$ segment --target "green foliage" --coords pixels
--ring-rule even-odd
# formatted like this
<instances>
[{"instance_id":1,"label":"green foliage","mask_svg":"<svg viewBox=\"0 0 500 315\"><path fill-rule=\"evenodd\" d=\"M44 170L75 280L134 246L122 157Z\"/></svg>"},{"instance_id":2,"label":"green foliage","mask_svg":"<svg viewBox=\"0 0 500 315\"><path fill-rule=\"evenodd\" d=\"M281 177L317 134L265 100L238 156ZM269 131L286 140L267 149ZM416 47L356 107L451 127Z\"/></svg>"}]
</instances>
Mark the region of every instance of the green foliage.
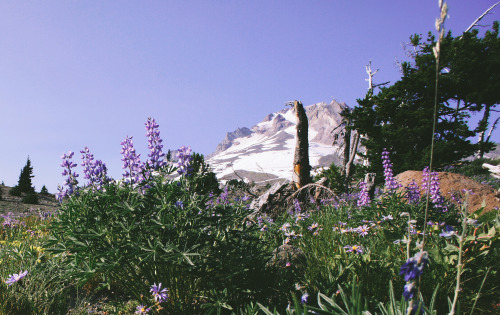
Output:
<instances>
[{"instance_id":1,"label":"green foliage","mask_svg":"<svg viewBox=\"0 0 500 315\"><path fill-rule=\"evenodd\" d=\"M28 204L38 204L39 202L38 196L36 193L32 192L33 193L27 193L23 196L22 201L23 203Z\"/></svg>"},{"instance_id":2,"label":"green foliage","mask_svg":"<svg viewBox=\"0 0 500 315\"><path fill-rule=\"evenodd\" d=\"M9 191L9 195L14 196L21 196L22 193L21 192L18 186L16 186L12 187Z\"/></svg>"},{"instance_id":3,"label":"green foliage","mask_svg":"<svg viewBox=\"0 0 500 315\"><path fill-rule=\"evenodd\" d=\"M210 193L219 194L220 192L219 184L215 174L210 170L210 166L206 163L202 154L194 153L192 155L192 160L190 165L192 169L192 173L195 176L189 176L188 180L190 188L200 194L206 194Z\"/></svg>"},{"instance_id":4,"label":"green foliage","mask_svg":"<svg viewBox=\"0 0 500 315\"><path fill-rule=\"evenodd\" d=\"M47 189L45 185L43 185L40 191L40 194L45 196L49 195L48 189Z\"/></svg>"},{"instance_id":5,"label":"green foliage","mask_svg":"<svg viewBox=\"0 0 500 315\"><path fill-rule=\"evenodd\" d=\"M328 168L324 169L319 173L315 176L315 181L316 181L324 177L327 179L324 185L329 188L337 194L345 193L344 175L343 177L340 167L332 163Z\"/></svg>"},{"instance_id":6,"label":"green foliage","mask_svg":"<svg viewBox=\"0 0 500 315\"><path fill-rule=\"evenodd\" d=\"M91 190L81 190L79 196L73 196L61 206L60 212L51 225L51 236L45 247L55 254L69 253L68 259L64 262L70 277L79 283L97 289L106 287L138 298L154 283L160 282L169 289L171 300L176 302L170 308L179 312L187 312L197 298L207 303L215 299L215 305L221 305L214 294L225 289L230 298L223 303L239 306L253 296L267 290L265 264L269 254L265 242L258 237L258 226L242 224L249 211L244 204L232 204L222 195L218 198L201 193L193 188L204 190L208 187L197 184L204 182L194 173L178 181L166 180L172 170L166 169L149 183L150 188L144 191L112 183L107 185L104 192L95 192Z\"/></svg>"},{"instance_id":7,"label":"green foliage","mask_svg":"<svg viewBox=\"0 0 500 315\"><path fill-rule=\"evenodd\" d=\"M479 158L471 161L464 161L457 165L451 166L446 167L445 170L449 172L457 173L462 174L466 176L471 177L479 175L489 175L490 173L488 170L482 167L482 164L486 163L494 165L498 165L499 160L495 160L484 158Z\"/></svg>"},{"instance_id":8,"label":"green foliage","mask_svg":"<svg viewBox=\"0 0 500 315\"><path fill-rule=\"evenodd\" d=\"M33 167L31 166L31 162L29 158L29 156L26 163L26 164L21 171L19 178L18 184L17 186L20 192L25 193L34 193L35 191L31 180L34 176L33 173Z\"/></svg>"}]
</instances>

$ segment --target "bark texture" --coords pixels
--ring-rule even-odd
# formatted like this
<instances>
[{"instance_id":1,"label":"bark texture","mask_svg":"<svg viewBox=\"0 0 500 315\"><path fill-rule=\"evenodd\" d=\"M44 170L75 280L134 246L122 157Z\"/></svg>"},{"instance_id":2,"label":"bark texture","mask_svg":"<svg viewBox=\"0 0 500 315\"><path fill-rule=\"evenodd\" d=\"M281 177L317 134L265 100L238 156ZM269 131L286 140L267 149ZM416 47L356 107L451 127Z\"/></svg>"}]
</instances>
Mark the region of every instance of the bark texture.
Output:
<instances>
[{"instance_id":1,"label":"bark texture","mask_svg":"<svg viewBox=\"0 0 500 315\"><path fill-rule=\"evenodd\" d=\"M296 145L293 164L294 178L293 178L296 188L299 188L312 182L310 175L311 167L309 161L308 127L308 120L302 103L298 101L294 101L294 106L295 112L297 119L297 130Z\"/></svg>"}]
</instances>

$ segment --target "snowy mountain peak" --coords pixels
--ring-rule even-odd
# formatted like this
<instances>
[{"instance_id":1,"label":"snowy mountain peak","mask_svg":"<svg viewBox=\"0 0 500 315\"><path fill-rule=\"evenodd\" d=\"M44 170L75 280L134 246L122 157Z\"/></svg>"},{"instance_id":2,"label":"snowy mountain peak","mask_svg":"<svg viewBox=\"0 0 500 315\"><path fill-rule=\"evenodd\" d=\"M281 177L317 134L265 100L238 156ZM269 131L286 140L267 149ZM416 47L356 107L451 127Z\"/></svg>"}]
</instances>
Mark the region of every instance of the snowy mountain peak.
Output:
<instances>
[{"instance_id":1,"label":"snowy mountain peak","mask_svg":"<svg viewBox=\"0 0 500 315\"><path fill-rule=\"evenodd\" d=\"M217 147L215 152L209 155L207 160L218 177L223 180L235 178L245 178L250 181L261 182L271 181L279 179L291 179L294 150L295 150L296 118L293 108L287 108L275 113L268 114L262 121L251 128L239 128L232 132L227 133L226 137ZM333 145L334 139L333 131L342 121L340 114L347 106L343 103L333 101L329 104L319 103L305 107L309 125L309 157L312 168L327 166L334 161L340 161L339 148Z\"/></svg>"}]
</instances>

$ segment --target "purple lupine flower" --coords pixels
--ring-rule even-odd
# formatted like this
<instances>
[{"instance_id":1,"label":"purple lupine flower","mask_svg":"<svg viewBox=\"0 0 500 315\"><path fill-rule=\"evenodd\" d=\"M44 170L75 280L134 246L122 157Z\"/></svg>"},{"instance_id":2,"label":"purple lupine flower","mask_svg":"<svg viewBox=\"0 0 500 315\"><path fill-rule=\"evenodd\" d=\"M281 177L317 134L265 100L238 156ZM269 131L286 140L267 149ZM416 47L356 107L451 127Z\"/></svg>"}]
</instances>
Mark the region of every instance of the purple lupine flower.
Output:
<instances>
[{"instance_id":1,"label":"purple lupine flower","mask_svg":"<svg viewBox=\"0 0 500 315\"><path fill-rule=\"evenodd\" d=\"M409 204L418 204L420 200L420 190L417 183L416 184L415 180L411 180L413 181L405 188L406 193L406 197Z\"/></svg>"},{"instance_id":2,"label":"purple lupine flower","mask_svg":"<svg viewBox=\"0 0 500 315\"><path fill-rule=\"evenodd\" d=\"M19 224L19 220L18 220L14 218L14 214L11 212L9 212L5 215L0 215L4 220L2 223L2 226L12 228Z\"/></svg>"},{"instance_id":3,"label":"purple lupine flower","mask_svg":"<svg viewBox=\"0 0 500 315\"><path fill-rule=\"evenodd\" d=\"M217 199L216 202L216 204L227 205L229 202L229 195L228 186L225 186L223 191Z\"/></svg>"},{"instance_id":4,"label":"purple lupine flower","mask_svg":"<svg viewBox=\"0 0 500 315\"><path fill-rule=\"evenodd\" d=\"M417 293L417 289L414 282L409 282L404 286L403 295L406 301L408 301L413 298L416 294Z\"/></svg>"},{"instance_id":5,"label":"purple lupine flower","mask_svg":"<svg viewBox=\"0 0 500 315\"><path fill-rule=\"evenodd\" d=\"M155 121L155 120L149 117L147 122L145 123L146 127L146 135L148 138L148 145L149 153L148 155L149 159L146 163L147 166L152 169L157 170L166 164L165 160L164 162L165 153L162 152L163 145L161 144L163 140L160 137L160 132L158 129L159 125Z\"/></svg>"},{"instance_id":6,"label":"purple lupine flower","mask_svg":"<svg viewBox=\"0 0 500 315\"><path fill-rule=\"evenodd\" d=\"M191 164L192 158L191 153L192 151L190 146L186 147L184 146L180 146L182 147L178 149L177 156L178 161L176 166L177 168L177 172L181 175L185 174L186 175L190 175L190 174L193 170L190 164Z\"/></svg>"},{"instance_id":7,"label":"purple lupine flower","mask_svg":"<svg viewBox=\"0 0 500 315\"><path fill-rule=\"evenodd\" d=\"M444 212L445 211L447 210L446 206L444 204L445 201L443 196L441 195L440 188L439 177L437 172L433 172L431 173L430 192L430 196L432 203L438 208L442 208Z\"/></svg>"},{"instance_id":8,"label":"purple lupine flower","mask_svg":"<svg viewBox=\"0 0 500 315\"><path fill-rule=\"evenodd\" d=\"M422 191L425 193L423 194L427 194L428 186L429 188L430 175L430 171L428 166L424 168L422 172Z\"/></svg>"},{"instance_id":9,"label":"purple lupine flower","mask_svg":"<svg viewBox=\"0 0 500 315\"><path fill-rule=\"evenodd\" d=\"M424 269L428 262L428 253L424 251L420 251L410 258L407 261L400 269L400 275L404 275L405 281L408 282L416 279L422 275Z\"/></svg>"},{"instance_id":10,"label":"purple lupine flower","mask_svg":"<svg viewBox=\"0 0 500 315\"><path fill-rule=\"evenodd\" d=\"M302 296L301 298L301 302L302 304L307 303L307 302L309 295L306 291Z\"/></svg>"},{"instance_id":11,"label":"purple lupine flower","mask_svg":"<svg viewBox=\"0 0 500 315\"><path fill-rule=\"evenodd\" d=\"M411 302L407 309L407 313L405 314L412 315L416 315L418 311L419 313L420 314L424 314L425 310L424 309L425 306L424 301L414 301L412 304Z\"/></svg>"},{"instance_id":12,"label":"purple lupine flower","mask_svg":"<svg viewBox=\"0 0 500 315\"><path fill-rule=\"evenodd\" d=\"M157 286L155 282L153 286L151 286L150 291L152 294L156 302L161 303L165 302L168 298L169 297L167 288L161 288L162 284L160 282Z\"/></svg>"},{"instance_id":13,"label":"purple lupine flower","mask_svg":"<svg viewBox=\"0 0 500 315\"><path fill-rule=\"evenodd\" d=\"M56 193L56 199L61 202L65 196L69 196L76 192L77 188L78 182L76 178L80 175L75 172L73 173L71 169L77 166L77 164L73 163L72 159L75 153L69 150L68 154L63 154L61 158L63 161L61 165L64 169L61 176L67 176L65 183L66 189L60 186L58 188L59 193Z\"/></svg>"},{"instance_id":14,"label":"purple lupine flower","mask_svg":"<svg viewBox=\"0 0 500 315\"><path fill-rule=\"evenodd\" d=\"M359 186L361 190L359 196L359 200L358 198L357 205L358 207L367 206L370 204L370 198L367 187L366 183L363 181L361 181L359 185Z\"/></svg>"},{"instance_id":15,"label":"purple lupine flower","mask_svg":"<svg viewBox=\"0 0 500 315\"><path fill-rule=\"evenodd\" d=\"M393 166L389 158L389 153L385 148L382 154L382 162L384 170L385 183L385 187L388 193L394 193L396 189L400 187L393 175L393 169L392 171Z\"/></svg>"},{"instance_id":16,"label":"purple lupine flower","mask_svg":"<svg viewBox=\"0 0 500 315\"><path fill-rule=\"evenodd\" d=\"M82 164L84 174L84 178L88 180L88 185L91 186L95 190L100 190L105 183L109 181L109 179L107 176L107 168L105 164L100 160L94 160L94 156L90 152L89 148L85 147L80 153L82 153L81 160L82 158Z\"/></svg>"},{"instance_id":17,"label":"purple lupine flower","mask_svg":"<svg viewBox=\"0 0 500 315\"><path fill-rule=\"evenodd\" d=\"M19 281L25 277L28 273L27 269L26 271L22 272L18 274L15 274L9 275L9 279L5 280L5 283L9 286L10 286L15 283Z\"/></svg>"},{"instance_id":18,"label":"purple lupine flower","mask_svg":"<svg viewBox=\"0 0 500 315\"><path fill-rule=\"evenodd\" d=\"M176 206L182 209L184 208L184 204L182 200L178 200L175 204Z\"/></svg>"},{"instance_id":19,"label":"purple lupine flower","mask_svg":"<svg viewBox=\"0 0 500 315\"><path fill-rule=\"evenodd\" d=\"M359 245L348 245L343 247L345 250L346 248L346 252L353 252L357 254L363 254L363 247Z\"/></svg>"},{"instance_id":20,"label":"purple lupine flower","mask_svg":"<svg viewBox=\"0 0 500 315\"><path fill-rule=\"evenodd\" d=\"M140 154L137 154L134 148L132 138L127 136L123 142L121 142L122 148L121 153L124 157L121 159L124 163L123 168L124 170L123 177L126 181L132 185L140 183L144 180L143 172L144 166L140 159Z\"/></svg>"}]
</instances>

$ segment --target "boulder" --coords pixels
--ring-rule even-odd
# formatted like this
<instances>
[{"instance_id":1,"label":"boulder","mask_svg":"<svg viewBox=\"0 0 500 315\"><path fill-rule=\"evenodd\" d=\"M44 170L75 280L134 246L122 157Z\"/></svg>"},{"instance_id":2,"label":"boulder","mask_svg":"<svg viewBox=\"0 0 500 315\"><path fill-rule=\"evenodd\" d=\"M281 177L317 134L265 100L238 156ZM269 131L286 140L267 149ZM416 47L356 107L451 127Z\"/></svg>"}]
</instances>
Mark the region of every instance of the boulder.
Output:
<instances>
[{"instance_id":1,"label":"boulder","mask_svg":"<svg viewBox=\"0 0 500 315\"><path fill-rule=\"evenodd\" d=\"M460 192L464 189L472 191L474 193L469 196L469 203L468 212L471 213L482 207L484 201L486 211L488 211L500 207L500 198L496 195L496 191L490 186L485 184L481 184L461 174L445 172L438 172L438 176L440 181L440 189L441 193L446 199L450 199L452 192ZM413 180L421 187L422 185L422 171L406 171L396 176L396 180L404 187L408 186Z\"/></svg>"}]
</instances>

